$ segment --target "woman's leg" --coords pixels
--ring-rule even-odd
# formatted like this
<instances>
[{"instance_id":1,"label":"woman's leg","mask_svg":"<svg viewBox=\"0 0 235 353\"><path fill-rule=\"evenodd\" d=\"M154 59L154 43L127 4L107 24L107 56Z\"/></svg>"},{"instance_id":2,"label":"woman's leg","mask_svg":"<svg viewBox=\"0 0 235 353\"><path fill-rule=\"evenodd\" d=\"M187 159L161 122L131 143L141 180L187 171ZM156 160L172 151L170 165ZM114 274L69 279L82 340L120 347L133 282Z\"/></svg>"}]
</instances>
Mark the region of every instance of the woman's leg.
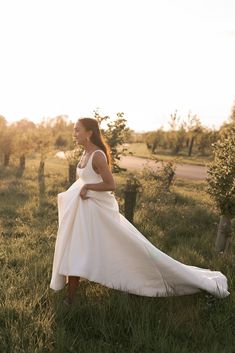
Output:
<instances>
[{"instance_id":1,"label":"woman's leg","mask_svg":"<svg viewBox=\"0 0 235 353\"><path fill-rule=\"evenodd\" d=\"M80 278L79 276L68 276L68 299L71 301L73 301L75 297L76 293Z\"/></svg>"}]
</instances>

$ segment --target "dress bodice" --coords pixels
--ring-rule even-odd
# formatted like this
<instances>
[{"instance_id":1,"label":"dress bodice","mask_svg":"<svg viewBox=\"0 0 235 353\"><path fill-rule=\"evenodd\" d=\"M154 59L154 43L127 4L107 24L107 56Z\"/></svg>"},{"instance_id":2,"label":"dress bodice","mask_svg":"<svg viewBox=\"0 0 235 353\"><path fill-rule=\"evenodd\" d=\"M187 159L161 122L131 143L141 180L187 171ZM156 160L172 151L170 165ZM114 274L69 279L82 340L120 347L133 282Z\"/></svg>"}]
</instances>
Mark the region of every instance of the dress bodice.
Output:
<instances>
[{"instance_id":1,"label":"dress bodice","mask_svg":"<svg viewBox=\"0 0 235 353\"><path fill-rule=\"evenodd\" d=\"M92 161L94 153L98 152L98 151L102 153L105 157L106 161L108 160L104 151L100 149L96 149L98 150L93 151L90 156L85 166L86 167L80 168L77 164L76 173L77 175L83 182L96 183L102 182L103 180L100 174L96 173L92 165Z\"/></svg>"}]
</instances>

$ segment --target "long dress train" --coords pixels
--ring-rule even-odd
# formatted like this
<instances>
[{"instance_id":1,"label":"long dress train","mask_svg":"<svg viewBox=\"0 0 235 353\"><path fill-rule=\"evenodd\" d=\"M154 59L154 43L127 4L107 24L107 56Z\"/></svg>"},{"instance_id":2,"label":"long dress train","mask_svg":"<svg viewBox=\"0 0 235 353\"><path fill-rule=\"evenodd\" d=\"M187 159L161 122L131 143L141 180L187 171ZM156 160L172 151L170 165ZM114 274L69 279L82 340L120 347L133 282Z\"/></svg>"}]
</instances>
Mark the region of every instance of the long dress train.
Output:
<instances>
[{"instance_id":1,"label":"long dress train","mask_svg":"<svg viewBox=\"0 0 235 353\"><path fill-rule=\"evenodd\" d=\"M79 195L82 186L86 183L98 183L103 181L100 175L95 172L92 166L92 157L95 152L100 151L106 157L105 153L101 150L96 150L91 154L85 167L80 169L77 165L77 174L79 178L65 191L58 194L58 219L59 223L55 247L50 288L56 291L62 290L68 281L68 275L80 276L87 279L101 284L107 287L120 290L139 295L152 297L157 296L167 296L192 294L197 292L206 291L219 298L225 297L229 295L227 280L226 276L220 272L184 264L174 259L158 249L119 212L119 207L114 194L110 191L98 191L88 190L86 195L90 198L83 200Z\"/></svg>"}]
</instances>

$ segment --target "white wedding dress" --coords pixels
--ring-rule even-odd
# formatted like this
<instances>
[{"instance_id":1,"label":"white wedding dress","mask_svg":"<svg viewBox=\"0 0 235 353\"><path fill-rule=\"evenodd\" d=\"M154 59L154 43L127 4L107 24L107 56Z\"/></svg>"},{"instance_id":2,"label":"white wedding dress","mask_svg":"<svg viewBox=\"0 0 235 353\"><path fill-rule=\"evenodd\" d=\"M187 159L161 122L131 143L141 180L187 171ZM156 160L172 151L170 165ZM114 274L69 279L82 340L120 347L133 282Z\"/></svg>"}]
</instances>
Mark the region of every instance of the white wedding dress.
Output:
<instances>
[{"instance_id":1,"label":"white wedding dress","mask_svg":"<svg viewBox=\"0 0 235 353\"><path fill-rule=\"evenodd\" d=\"M100 151L106 157L105 153L101 150L96 150L91 154L85 167L81 168L77 167L77 174L79 178L65 191L58 194L58 215L59 225L56 239L50 288L56 291L62 290L68 281L68 275L79 276L101 284L107 287L124 291L137 295L153 297L158 296L167 296L192 294L197 292L206 291L219 298L225 297L229 295L227 280L226 276L220 272L184 264L174 259L158 249L127 220L119 211L117 200L111 191L99 191L87 190L88 199L82 199L80 195L81 187L86 183L99 183L103 181L100 175L95 172L92 166L92 157L95 152Z\"/></svg>"}]
</instances>

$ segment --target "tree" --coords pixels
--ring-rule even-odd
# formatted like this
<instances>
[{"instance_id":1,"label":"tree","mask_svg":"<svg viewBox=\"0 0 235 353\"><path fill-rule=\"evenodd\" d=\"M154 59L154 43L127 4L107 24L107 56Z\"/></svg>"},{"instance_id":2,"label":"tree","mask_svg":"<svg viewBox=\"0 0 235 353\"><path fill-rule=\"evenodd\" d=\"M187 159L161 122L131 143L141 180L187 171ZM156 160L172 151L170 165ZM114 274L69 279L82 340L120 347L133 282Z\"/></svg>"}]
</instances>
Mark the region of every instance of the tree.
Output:
<instances>
[{"instance_id":1,"label":"tree","mask_svg":"<svg viewBox=\"0 0 235 353\"><path fill-rule=\"evenodd\" d=\"M169 123L170 127L171 127L170 136L171 146L173 154L175 154L177 155L183 147L186 139L185 121L180 122L181 117L177 115L177 111L176 109L175 113L170 115L171 119Z\"/></svg>"},{"instance_id":2,"label":"tree","mask_svg":"<svg viewBox=\"0 0 235 353\"><path fill-rule=\"evenodd\" d=\"M211 155L212 151L211 152L212 144L218 140L219 136L219 131L215 130L216 129L211 129L204 127L203 127L201 132L197 137L197 148L199 152L203 155Z\"/></svg>"},{"instance_id":3,"label":"tree","mask_svg":"<svg viewBox=\"0 0 235 353\"><path fill-rule=\"evenodd\" d=\"M21 119L11 125L14 130L14 135L15 135L14 139L15 141L15 155L19 157L19 175L22 175L23 171L25 168L26 159L26 155L30 153L33 149L33 133L36 128L36 125L32 122L26 119Z\"/></svg>"},{"instance_id":4,"label":"tree","mask_svg":"<svg viewBox=\"0 0 235 353\"><path fill-rule=\"evenodd\" d=\"M152 149L151 150L152 153L156 153L156 149L163 144L164 138L164 132L162 129L162 127L161 127L155 131L151 131L146 134L146 144L148 149Z\"/></svg>"},{"instance_id":5,"label":"tree","mask_svg":"<svg viewBox=\"0 0 235 353\"><path fill-rule=\"evenodd\" d=\"M37 125L37 128L34 132L34 137L33 135L34 143L34 150L40 154L40 162L38 170L38 178L39 184L44 184L44 173L45 161L51 149L52 145L52 139L50 125L50 121L48 120L43 120Z\"/></svg>"},{"instance_id":6,"label":"tree","mask_svg":"<svg viewBox=\"0 0 235 353\"><path fill-rule=\"evenodd\" d=\"M116 161L120 160L120 155L128 149L123 145L130 131L130 130L126 125L127 120L123 117L124 113L119 111L116 115L118 116L111 122L109 116L102 116L96 111L94 111L94 116L98 121L100 129L106 140L108 145L110 146L113 164L112 172L117 173L123 170L127 170L125 168L121 168ZM105 130L100 126L103 121L107 123L107 127ZM120 149L121 146L121 151Z\"/></svg>"},{"instance_id":7,"label":"tree","mask_svg":"<svg viewBox=\"0 0 235 353\"><path fill-rule=\"evenodd\" d=\"M208 185L207 191L214 200L217 208L220 214L220 219L215 246L215 250L218 252L227 250L229 238L231 235L231 219L235 214L235 123L229 127L231 128L224 129L219 140L213 144L214 160L208 164L208 175L206 178Z\"/></svg>"},{"instance_id":8,"label":"tree","mask_svg":"<svg viewBox=\"0 0 235 353\"><path fill-rule=\"evenodd\" d=\"M4 134L7 128L7 121L4 116L0 115L0 149L1 155L3 158L2 157L2 161L4 157L3 149L4 141Z\"/></svg>"},{"instance_id":9,"label":"tree","mask_svg":"<svg viewBox=\"0 0 235 353\"><path fill-rule=\"evenodd\" d=\"M227 130L231 130L229 129L235 125L235 101L234 104L232 108L230 117L229 117L228 121L225 121L220 128L220 134L226 133Z\"/></svg>"},{"instance_id":10,"label":"tree","mask_svg":"<svg viewBox=\"0 0 235 353\"><path fill-rule=\"evenodd\" d=\"M192 117L191 112L188 113L187 127L187 131L189 136L188 151L188 156L191 156L192 154L194 142L196 138L197 135L202 132L202 128L200 120L195 113Z\"/></svg>"},{"instance_id":11,"label":"tree","mask_svg":"<svg viewBox=\"0 0 235 353\"><path fill-rule=\"evenodd\" d=\"M54 145L57 148L64 151L67 147L67 149L72 148L72 136L74 124L68 120L68 116L66 115L59 115L50 120L50 125L52 137L53 137Z\"/></svg>"},{"instance_id":12,"label":"tree","mask_svg":"<svg viewBox=\"0 0 235 353\"><path fill-rule=\"evenodd\" d=\"M3 155L3 161L4 167L8 167L10 162L10 156L14 153L15 149L14 135L15 132L11 125L7 126L3 129L3 133L1 135L1 148Z\"/></svg>"}]
</instances>

